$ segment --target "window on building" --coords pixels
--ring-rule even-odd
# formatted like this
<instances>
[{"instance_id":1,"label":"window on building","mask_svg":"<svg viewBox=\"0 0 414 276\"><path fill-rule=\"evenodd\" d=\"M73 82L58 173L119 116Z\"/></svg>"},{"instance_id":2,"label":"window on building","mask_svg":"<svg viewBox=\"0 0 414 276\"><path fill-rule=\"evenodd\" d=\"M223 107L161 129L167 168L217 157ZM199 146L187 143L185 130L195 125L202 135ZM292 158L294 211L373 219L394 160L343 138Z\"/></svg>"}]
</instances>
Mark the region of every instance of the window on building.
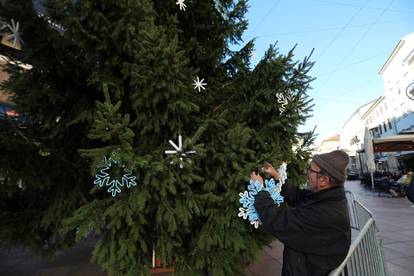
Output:
<instances>
[{"instance_id":1,"label":"window on building","mask_svg":"<svg viewBox=\"0 0 414 276\"><path fill-rule=\"evenodd\" d=\"M387 110L387 105L388 104L384 103L384 110Z\"/></svg>"},{"instance_id":2,"label":"window on building","mask_svg":"<svg viewBox=\"0 0 414 276\"><path fill-rule=\"evenodd\" d=\"M383 124L384 132L387 132L387 127L385 123L385 121Z\"/></svg>"},{"instance_id":3,"label":"window on building","mask_svg":"<svg viewBox=\"0 0 414 276\"><path fill-rule=\"evenodd\" d=\"M383 112L383 109L381 105L380 110L380 114L384 113Z\"/></svg>"},{"instance_id":4,"label":"window on building","mask_svg":"<svg viewBox=\"0 0 414 276\"><path fill-rule=\"evenodd\" d=\"M392 126L391 121L388 121L388 125L390 130L392 129Z\"/></svg>"},{"instance_id":5,"label":"window on building","mask_svg":"<svg viewBox=\"0 0 414 276\"><path fill-rule=\"evenodd\" d=\"M379 127L379 131L381 135L382 133L382 125L380 123Z\"/></svg>"}]
</instances>

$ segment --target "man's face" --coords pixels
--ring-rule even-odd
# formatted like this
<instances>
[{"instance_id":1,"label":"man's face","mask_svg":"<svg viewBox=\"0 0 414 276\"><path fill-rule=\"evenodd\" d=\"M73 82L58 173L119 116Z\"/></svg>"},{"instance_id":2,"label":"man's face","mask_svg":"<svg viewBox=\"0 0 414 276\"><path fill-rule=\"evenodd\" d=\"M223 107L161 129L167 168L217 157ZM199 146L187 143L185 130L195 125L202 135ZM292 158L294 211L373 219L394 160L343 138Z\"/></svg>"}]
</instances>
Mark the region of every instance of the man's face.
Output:
<instances>
[{"instance_id":1,"label":"man's face","mask_svg":"<svg viewBox=\"0 0 414 276\"><path fill-rule=\"evenodd\" d=\"M311 162L309 167L308 167L306 171L308 180L308 188L313 192L317 192L326 188L329 187L329 177L322 174L321 175L321 170L319 166L315 163Z\"/></svg>"}]
</instances>

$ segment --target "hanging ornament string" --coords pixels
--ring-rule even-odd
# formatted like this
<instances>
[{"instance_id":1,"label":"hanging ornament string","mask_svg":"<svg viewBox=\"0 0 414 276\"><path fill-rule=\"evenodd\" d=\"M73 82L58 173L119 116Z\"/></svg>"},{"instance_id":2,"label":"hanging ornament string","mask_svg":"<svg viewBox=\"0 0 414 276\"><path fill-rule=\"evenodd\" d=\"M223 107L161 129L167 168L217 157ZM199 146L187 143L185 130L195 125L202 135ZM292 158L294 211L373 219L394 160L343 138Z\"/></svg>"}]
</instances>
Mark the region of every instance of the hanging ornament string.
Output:
<instances>
[{"instance_id":1,"label":"hanging ornament string","mask_svg":"<svg viewBox=\"0 0 414 276\"><path fill-rule=\"evenodd\" d=\"M176 103L175 110L177 118L178 129L178 133L181 134L182 134L182 128L181 130L182 124L180 114L180 110L177 104L177 94L179 93L175 93L174 97L175 99L175 105ZM173 83L173 88L175 92L176 83L176 79L174 76Z\"/></svg>"},{"instance_id":2,"label":"hanging ornament string","mask_svg":"<svg viewBox=\"0 0 414 276\"><path fill-rule=\"evenodd\" d=\"M183 146L182 136L181 134L182 128L181 130L182 124L180 115L180 111L177 105L177 93L174 95L175 111L177 117L178 133L178 145L176 144L171 140L169 140L170 145L173 147L173 150L167 150L166 149L165 154L170 155L175 155L179 160L179 166L181 170L184 166L184 158L188 158L188 155L196 153L197 152L192 150L190 151L184 151ZM173 82L173 90L175 94L175 88L175 84L176 80L174 77ZM174 164L176 162L172 161L171 160L170 164Z\"/></svg>"}]
</instances>

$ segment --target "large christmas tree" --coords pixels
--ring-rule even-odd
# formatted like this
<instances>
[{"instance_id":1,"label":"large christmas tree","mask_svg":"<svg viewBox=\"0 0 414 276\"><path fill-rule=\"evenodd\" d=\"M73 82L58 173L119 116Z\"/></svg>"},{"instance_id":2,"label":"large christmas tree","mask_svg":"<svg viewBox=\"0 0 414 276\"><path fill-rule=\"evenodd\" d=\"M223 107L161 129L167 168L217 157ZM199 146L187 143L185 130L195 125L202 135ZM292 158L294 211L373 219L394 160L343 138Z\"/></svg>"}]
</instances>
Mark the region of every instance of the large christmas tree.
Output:
<instances>
[{"instance_id":1,"label":"large christmas tree","mask_svg":"<svg viewBox=\"0 0 414 276\"><path fill-rule=\"evenodd\" d=\"M239 192L245 190L251 169L265 160L278 164L287 160L289 177L298 182L309 155L308 147L312 141L312 133L298 133L298 126L306 120L311 108L307 93L312 78L307 75L312 65L307 57L301 62L295 61L293 51L282 55L273 44L253 69L250 62L255 41L243 43L241 37L248 24L244 18L248 6L245 0L202 0L182 1L134 0L45 0L43 14L34 10L31 0L0 1L0 16L4 21L13 19L20 23L22 42L21 62L32 65L31 70L19 68L18 63L10 63L7 68L12 77L1 85L11 96L21 114L28 114L24 127L6 119L0 122L0 194L1 218L0 239L2 246L23 245L40 254L50 254L72 246L92 233L99 237L92 258L107 272L145 275L151 266L153 249L167 264L169 260L178 275L241 275L245 266L272 237L238 217Z\"/></svg>"}]
</instances>

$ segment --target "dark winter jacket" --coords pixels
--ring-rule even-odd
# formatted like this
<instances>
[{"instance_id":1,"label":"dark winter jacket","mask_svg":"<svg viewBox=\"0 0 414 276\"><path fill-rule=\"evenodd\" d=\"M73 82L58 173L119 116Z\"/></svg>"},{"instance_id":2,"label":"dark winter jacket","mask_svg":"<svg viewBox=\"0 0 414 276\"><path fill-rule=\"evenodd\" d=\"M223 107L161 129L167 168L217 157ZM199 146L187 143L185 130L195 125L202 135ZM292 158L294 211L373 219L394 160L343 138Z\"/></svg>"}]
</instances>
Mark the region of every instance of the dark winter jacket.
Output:
<instances>
[{"instance_id":1,"label":"dark winter jacket","mask_svg":"<svg viewBox=\"0 0 414 276\"><path fill-rule=\"evenodd\" d=\"M351 237L350 222L344 188L338 187L313 193L309 190L297 188L287 182L282 189L282 194L289 205L289 208L280 208L275 205L268 192L262 191L255 196L255 207L257 211L265 229L269 231L284 244L283 265L282 275L298 275L303 276L310 275L315 276L326 275L343 261L349 249Z\"/></svg>"}]
</instances>

